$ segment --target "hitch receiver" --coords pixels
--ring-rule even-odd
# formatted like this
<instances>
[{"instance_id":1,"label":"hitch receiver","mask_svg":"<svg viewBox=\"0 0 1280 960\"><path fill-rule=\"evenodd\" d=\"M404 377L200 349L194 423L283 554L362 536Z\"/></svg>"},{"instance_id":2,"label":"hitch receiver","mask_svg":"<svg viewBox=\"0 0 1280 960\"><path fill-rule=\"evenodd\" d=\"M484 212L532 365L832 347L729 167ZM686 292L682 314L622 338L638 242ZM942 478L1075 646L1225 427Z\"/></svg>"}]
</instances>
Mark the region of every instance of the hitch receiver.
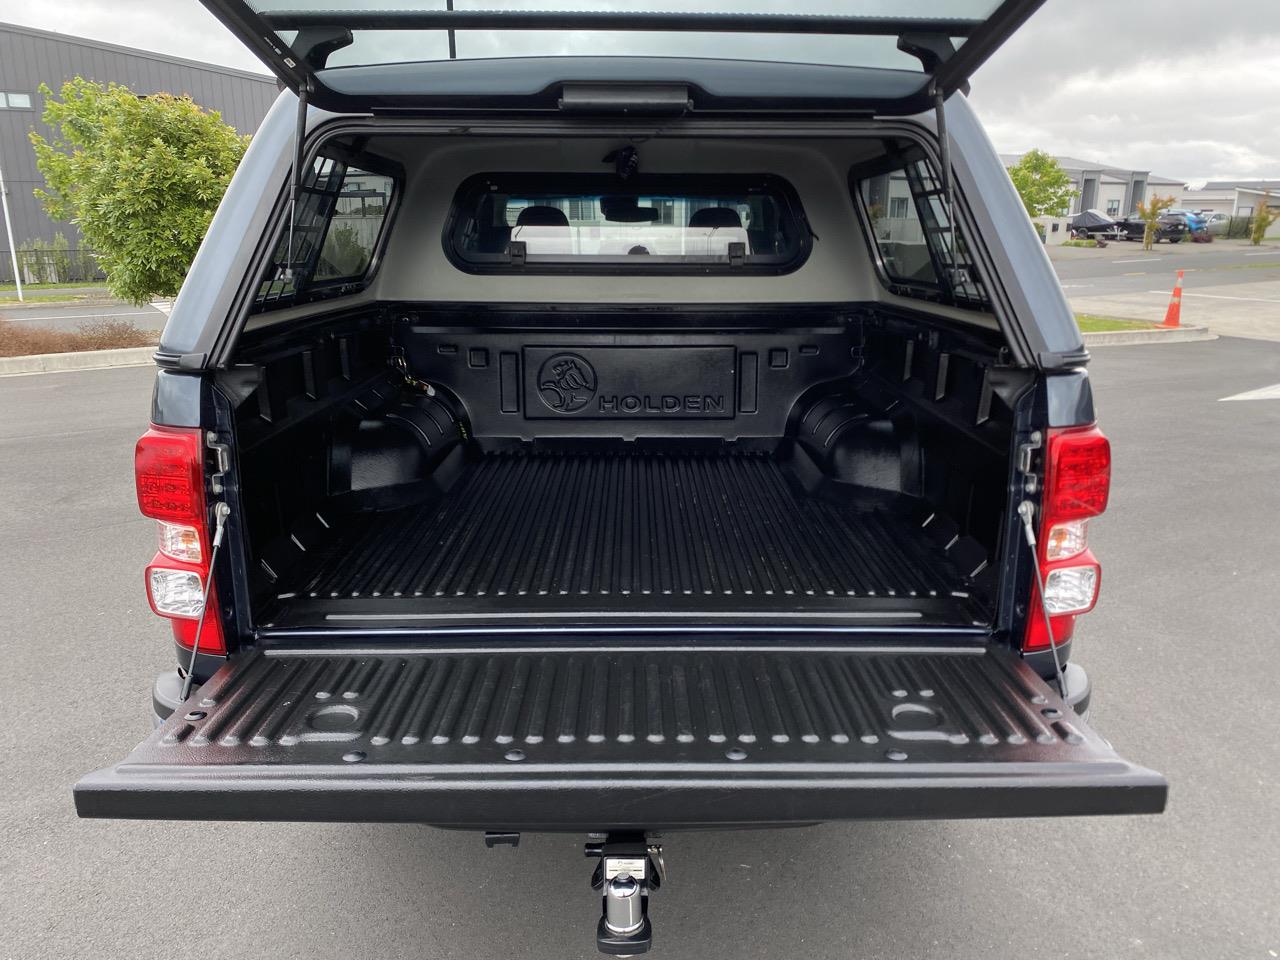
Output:
<instances>
[{"instance_id":1,"label":"hitch receiver","mask_svg":"<svg viewBox=\"0 0 1280 960\"><path fill-rule=\"evenodd\" d=\"M648 951L652 945L652 924L648 915L649 893L661 886L664 870L661 847L648 841L643 834L608 834L603 842L588 843L584 850L585 856L599 860L593 873L591 886L602 893L601 916L597 925L597 947L603 953L615 956L633 956Z\"/></svg>"}]
</instances>

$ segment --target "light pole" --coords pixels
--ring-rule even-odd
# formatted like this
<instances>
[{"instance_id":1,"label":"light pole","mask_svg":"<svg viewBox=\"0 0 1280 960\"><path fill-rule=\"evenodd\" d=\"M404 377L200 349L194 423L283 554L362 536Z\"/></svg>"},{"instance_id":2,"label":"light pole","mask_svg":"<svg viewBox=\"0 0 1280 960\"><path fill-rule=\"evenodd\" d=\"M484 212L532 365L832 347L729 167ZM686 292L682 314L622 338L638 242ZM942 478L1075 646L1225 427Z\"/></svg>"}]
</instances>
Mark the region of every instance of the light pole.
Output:
<instances>
[{"instance_id":1,"label":"light pole","mask_svg":"<svg viewBox=\"0 0 1280 960\"><path fill-rule=\"evenodd\" d=\"M0 165L0 206L3 210L6 233L10 250L16 288L19 302L23 302L24 298L21 279L11 223L9 208L7 200L7 190L4 183L2 167Z\"/></svg>"}]
</instances>

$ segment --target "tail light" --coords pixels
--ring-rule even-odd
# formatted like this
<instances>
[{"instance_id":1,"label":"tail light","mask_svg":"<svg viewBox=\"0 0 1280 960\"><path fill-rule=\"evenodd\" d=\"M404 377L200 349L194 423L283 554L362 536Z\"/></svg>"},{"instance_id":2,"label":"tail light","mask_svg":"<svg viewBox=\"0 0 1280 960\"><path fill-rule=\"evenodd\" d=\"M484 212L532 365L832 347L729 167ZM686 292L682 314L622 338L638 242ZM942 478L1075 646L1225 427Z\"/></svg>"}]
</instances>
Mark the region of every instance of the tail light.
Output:
<instances>
[{"instance_id":1,"label":"tail light","mask_svg":"<svg viewBox=\"0 0 1280 960\"><path fill-rule=\"evenodd\" d=\"M1100 581L1100 566L1088 546L1088 521L1105 510L1109 494L1111 459L1109 441L1096 426L1077 428L1051 429L1047 435L1045 480L1036 560L1040 567L1053 644L1061 644L1072 637L1076 617L1091 610L1096 602ZM1051 642L1038 588L1034 587L1023 646L1024 651L1048 649Z\"/></svg>"},{"instance_id":2,"label":"tail light","mask_svg":"<svg viewBox=\"0 0 1280 960\"><path fill-rule=\"evenodd\" d=\"M176 641L187 648L193 647L204 600L204 588L209 579L210 534L205 500L202 433L198 428L152 427L139 439L135 451L135 474L139 507L143 514L159 522L159 549L146 570L146 588L153 612L171 620ZM221 654L227 651L218 617L209 615L200 628L199 647L202 652ZM216 610L216 600L212 588L209 593L209 604Z\"/></svg>"}]
</instances>

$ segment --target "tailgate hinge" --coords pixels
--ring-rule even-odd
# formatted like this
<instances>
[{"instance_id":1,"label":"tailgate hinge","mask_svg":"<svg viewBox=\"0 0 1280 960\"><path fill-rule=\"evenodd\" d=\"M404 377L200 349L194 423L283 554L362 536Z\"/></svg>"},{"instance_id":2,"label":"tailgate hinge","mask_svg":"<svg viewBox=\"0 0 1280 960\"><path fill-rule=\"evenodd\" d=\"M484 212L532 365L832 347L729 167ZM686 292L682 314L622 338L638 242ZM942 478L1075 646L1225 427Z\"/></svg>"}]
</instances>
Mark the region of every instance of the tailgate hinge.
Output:
<instances>
[{"instance_id":1,"label":"tailgate hinge","mask_svg":"<svg viewBox=\"0 0 1280 960\"><path fill-rule=\"evenodd\" d=\"M215 470L210 479L211 490L214 494L221 495L225 488L225 477L230 469L230 448L228 444L220 441L216 432L209 430L206 434L206 446L214 453L215 465Z\"/></svg>"},{"instance_id":2,"label":"tailgate hinge","mask_svg":"<svg viewBox=\"0 0 1280 960\"><path fill-rule=\"evenodd\" d=\"M1024 491L1028 494L1034 494L1038 488L1038 477L1033 473L1034 453L1042 447L1043 439L1041 431L1035 431L1030 434L1029 438L1018 446L1016 468L1023 478Z\"/></svg>"}]
</instances>

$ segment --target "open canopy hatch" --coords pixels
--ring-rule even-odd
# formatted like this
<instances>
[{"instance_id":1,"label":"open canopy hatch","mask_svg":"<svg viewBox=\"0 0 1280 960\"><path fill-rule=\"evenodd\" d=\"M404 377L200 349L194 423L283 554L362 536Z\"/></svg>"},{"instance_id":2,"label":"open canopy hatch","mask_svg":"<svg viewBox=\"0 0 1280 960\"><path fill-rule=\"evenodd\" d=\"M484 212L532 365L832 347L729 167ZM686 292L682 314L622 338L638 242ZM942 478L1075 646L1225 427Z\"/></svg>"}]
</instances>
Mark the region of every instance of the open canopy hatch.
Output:
<instances>
[{"instance_id":1,"label":"open canopy hatch","mask_svg":"<svg viewBox=\"0 0 1280 960\"><path fill-rule=\"evenodd\" d=\"M899 3L868 0L841 5L848 13L755 13L688 10L675 12L440 9L441 3L398 3L385 9L288 0L202 0L292 91L306 91L310 103L339 112L455 107L592 110L625 104L631 113L641 104L652 112L760 108L786 101L789 108L823 106L891 114L916 113L964 86L974 71L1039 7L1044 0L909 0ZM549 37L557 53L571 47L570 38L585 40L591 51L648 56L525 58L534 36ZM771 81L763 84L741 61L793 61L788 81L779 85L776 63L766 69ZM467 54L514 59L504 67L502 60L439 62L457 57L460 45ZM706 40L715 34L734 34L734 40ZM637 88L649 84L637 104ZM719 60L703 59L711 49ZM606 38L625 35L616 45ZM619 97L618 86L633 88Z\"/></svg>"}]
</instances>

